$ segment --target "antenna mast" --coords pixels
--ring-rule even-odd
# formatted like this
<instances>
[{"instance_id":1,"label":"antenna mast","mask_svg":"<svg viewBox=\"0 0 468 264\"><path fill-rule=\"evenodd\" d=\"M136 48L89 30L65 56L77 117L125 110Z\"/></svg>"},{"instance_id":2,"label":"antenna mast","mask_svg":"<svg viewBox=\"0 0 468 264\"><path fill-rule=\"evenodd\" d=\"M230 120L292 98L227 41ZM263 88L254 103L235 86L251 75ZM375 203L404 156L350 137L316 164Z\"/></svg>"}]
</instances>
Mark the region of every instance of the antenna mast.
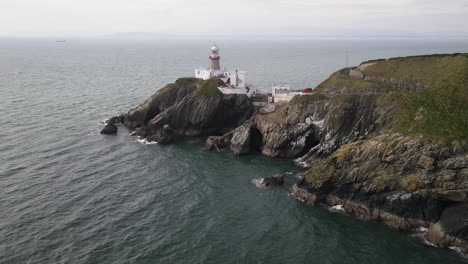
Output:
<instances>
[{"instance_id":1,"label":"antenna mast","mask_svg":"<svg viewBox=\"0 0 468 264\"><path fill-rule=\"evenodd\" d=\"M346 50L346 68L350 67L349 66L349 60L348 47Z\"/></svg>"}]
</instances>

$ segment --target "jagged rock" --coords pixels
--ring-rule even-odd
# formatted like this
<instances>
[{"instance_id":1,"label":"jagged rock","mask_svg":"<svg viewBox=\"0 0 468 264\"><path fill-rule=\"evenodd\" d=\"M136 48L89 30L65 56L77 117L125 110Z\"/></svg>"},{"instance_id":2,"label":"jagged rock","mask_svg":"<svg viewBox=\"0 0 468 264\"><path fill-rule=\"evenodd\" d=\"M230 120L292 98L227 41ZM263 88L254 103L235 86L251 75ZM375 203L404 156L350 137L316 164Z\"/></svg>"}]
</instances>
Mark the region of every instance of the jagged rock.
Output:
<instances>
[{"instance_id":1,"label":"jagged rock","mask_svg":"<svg viewBox=\"0 0 468 264\"><path fill-rule=\"evenodd\" d=\"M431 224L425 236L426 239L436 245L442 247L458 247L460 251L466 254L468 253L468 205L464 203L462 204L457 204L447 207L443 212L440 218L440 221L434 224Z\"/></svg>"},{"instance_id":2,"label":"jagged rock","mask_svg":"<svg viewBox=\"0 0 468 264\"><path fill-rule=\"evenodd\" d=\"M118 129L118 127L114 124L108 124L99 132L102 134L110 135L115 134L117 133Z\"/></svg>"},{"instance_id":3,"label":"jagged rock","mask_svg":"<svg viewBox=\"0 0 468 264\"><path fill-rule=\"evenodd\" d=\"M456 204L449 206L443 211L439 222L445 233L453 237L460 238L468 241L468 203L462 203L460 204Z\"/></svg>"},{"instance_id":4,"label":"jagged rock","mask_svg":"<svg viewBox=\"0 0 468 264\"><path fill-rule=\"evenodd\" d=\"M234 154L239 155L247 154L251 152L251 134L252 128L251 124L247 122L233 131L231 140L229 145L231 150Z\"/></svg>"},{"instance_id":5,"label":"jagged rock","mask_svg":"<svg viewBox=\"0 0 468 264\"><path fill-rule=\"evenodd\" d=\"M300 187L296 184L294 184L291 190L292 195L298 199L310 205L315 205L317 198L315 195Z\"/></svg>"},{"instance_id":6,"label":"jagged rock","mask_svg":"<svg viewBox=\"0 0 468 264\"><path fill-rule=\"evenodd\" d=\"M247 96L234 94L224 95L217 88L223 84L220 79L215 78L205 81L193 78L182 78L177 80L174 84L170 84L158 91L142 104L129 112L123 119L123 124L131 129L136 129L134 134L147 139L159 142L161 144L167 144L173 142L176 137L222 134L232 130L243 123L250 118L253 112L253 106ZM169 130L163 130L166 125L171 128Z\"/></svg>"},{"instance_id":7,"label":"jagged rock","mask_svg":"<svg viewBox=\"0 0 468 264\"><path fill-rule=\"evenodd\" d=\"M172 128L169 125L165 124L162 129L158 130L155 134L149 137L149 140L158 142L158 144L163 145L173 143L175 138L174 132Z\"/></svg>"},{"instance_id":8,"label":"jagged rock","mask_svg":"<svg viewBox=\"0 0 468 264\"><path fill-rule=\"evenodd\" d=\"M221 134L238 126L249 118L253 108L248 98L244 95L217 95L219 96L206 97L202 96L188 97L169 109L158 115L143 126L137 131L140 136L146 137L160 130L164 124L168 124L173 128L176 135L185 136L195 136L215 134Z\"/></svg>"},{"instance_id":9,"label":"jagged rock","mask_svg":"<svg viewBox=\"0 0 468 264\"><path fill-rule=\"evenodd\" d=\"M284 174L276 174L271 176L263 178L262 181L262 185L265 186L274 186L283 185L284 183Z\"/></svg>"},{"instance_id":10,"label":"jagged rock","mask_svg":"<svg viewBox=\"0 0 468 264\"><path fill-rule=\"evenodd\" d=\"M123 120L124 125L132 129L142 126L167 109L173 106L187 96L195 92L202 82L201 80L194 78L180 78L175 83L166 85L164 88L160 89L142 104L135 108L130 110Z\"/></svg>"},{"instance_id":11,"label":"jagged rock","mask_svg":"<svg viewBox=\"0 0 468 264\"><path fill-rule=\"evenodd\" d=\"M293 100L288 104L277 106L273 113L256 115L251 118L248 125L242 125L235 133L230 145L234 153L249 153L250 137L254 132L262 141L261 145L254 147L260 150L263 155L274 157L296 157L304 155L303 160L312 163L314 158L327 156L342 144L354 141L366 135L373 130L387 126L389 117L383 116L389 112L385 107L376 108L376 96L351 96L329 97L321 95L306 95L297 100L306 100L307 102ZM380 127L374 125L376 118L380 118Z\"/></svg>"},{"instance_id":12,"label":"jagged rock","mask_svg":"<svg viewBox=\"0 0 468 264\"><path fill-rule=\"evenodd\" d=\"M108 124L114 125L123 123L123 121L125 117L124 115L119 115L121 116L115 116L106 121L107 125Z\"/></svg>"},{"instance_id":13,"label":"jagged rock","mask_svg":"<svg viewBox=\"0 0 468 264\"><path fill-rule=\"evenodd\" d=\"M431 223L439 223L440 227L434 226L428 237L432 237L436 244L445 245L463 245L462 241L467 241L468 226L468 205L468 175L462 176L461 172L468 168L468 155L464 154L454 156L450 155L441 155L437 153L453 153L453 148L449 148L443 143L427 138L416 138L399 134L383 134L369 139L362 140L342 146L325 159L318 160L305 175L303 180L297 188L301 188L303 192L307 192L315 197L314 203L319 202L331 205L341 204L346 212L356 216L374 220L380 220L395 228L402 230L410 230L419 226L427 226ZM300 199L306 195L299 192Z\"/></svg>"},{"instance_id":14,"label":"jagged rock","mask_svg":"<svg viewBox=\"0 0 468 264\"><path fill-rule=\"evenodd\" d=\"M417 165L418 165L425 169L433 169L434 167L434 159L425 155L421 155L418 161Z\"/></svg>"},{"instance_id":15,"label":"jagged rock","mask_svg":"<svg viewBox=\"0 0 468 264\"><path fill-rule=\"evenodd\" d=\"M209 136L205 143L205 149L209 151L214 151L214 150L218 151L225 148L229 147L230 143L233 133L229 133L223 136Z\"/></svg>"},{"instance_id":16,"label":"jagged rock","mask_svg":"<svg viewBox=\"0 0 468 264\"><path fill-rule=\"evenodd\" d=\"M444 161L441 165L446 168L449 169L456 170L466 168L468 167L468 154L464 156L460 156L448 159Z\"/></svg>"}]
</instances>

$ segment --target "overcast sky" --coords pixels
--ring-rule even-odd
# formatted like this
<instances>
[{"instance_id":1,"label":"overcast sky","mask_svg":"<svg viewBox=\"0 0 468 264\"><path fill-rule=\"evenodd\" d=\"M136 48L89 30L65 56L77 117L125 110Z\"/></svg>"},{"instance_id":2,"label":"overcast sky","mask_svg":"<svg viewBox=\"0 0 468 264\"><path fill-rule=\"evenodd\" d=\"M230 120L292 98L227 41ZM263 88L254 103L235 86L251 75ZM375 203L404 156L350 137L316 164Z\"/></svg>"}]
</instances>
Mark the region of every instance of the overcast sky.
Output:
<instances>
[{"instance_id":1,"label":"overcast sky","mask_svg":"<svg viewBox=\"0 0 468 264\"><path fill-rule=\"evenodd\" d=\"M95 36L120 33L137 32L148 32L165 34L192 35L290 35L320 37L378 36L400 37L415 36L435 37L446 36L468 38L468 0L306 0L191 0L0 0L0 36Z\"/></svg>"}]
</instances>

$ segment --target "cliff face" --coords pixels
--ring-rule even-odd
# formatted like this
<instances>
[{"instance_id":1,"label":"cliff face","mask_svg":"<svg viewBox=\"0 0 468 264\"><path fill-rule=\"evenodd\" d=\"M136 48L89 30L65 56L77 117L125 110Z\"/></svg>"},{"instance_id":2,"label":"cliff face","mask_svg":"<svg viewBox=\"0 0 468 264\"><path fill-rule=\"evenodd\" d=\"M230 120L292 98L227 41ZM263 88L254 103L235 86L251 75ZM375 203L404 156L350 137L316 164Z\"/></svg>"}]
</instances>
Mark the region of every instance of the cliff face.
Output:
<instances>
[{"instance_id":1,"label":"cliff face","mask_svg":"<svg viewBox=\"0 0 468 264\"><path fill-rule=\"evenodd\" d=\"M218 91L217 87L222 84L220 80L216 79L204 81L193 78L182 78L158 91L142 104L134 109L130 110L128 114L123 116L123 124L132 129L135 129L135 134L151 141L156 141L162 144L172 142L176 137L185 136L196 136L205 135L222 134L235 128L247 120L252 114L253 110L253 106L249 100L245 95L224 95Z\"/></svg>"},{"instance_id":2,"label":"cliff face","mask_svg":"<svg viewBox=\"0 0 468 264\"><path fill-rule=\"evenodd\" d=\"M235 154L247 154L251 152L259 151L264 155L274 157L295 157L306 166L309 160L319 157L326 157L343 144L362 138L370 133L387 127L392 121L392 116L387 114L393 110L393 106L380 101L376 95L368 94L316 94L294 98L291 102L277 106L274 112L266 114L257 113L246 123L227 136L233 138L228 145Z\"/></svg>"},{"instance_id":3,"label":"cliff face","mask_svg":"<svg viewBox=\"0 0 468 264\"><path fill-rule=\"evenodd\" d=\"M175 83L167 85L148 98L144 103L133 109L131 109L125 117L123 121L124 125L132 129L139 128L147 123L156 116L165 110L175 105L175 103L180 101L188 95L192 94L200 86L202 82L194 78L180 78Z\"/></svg>"}]
</instances>

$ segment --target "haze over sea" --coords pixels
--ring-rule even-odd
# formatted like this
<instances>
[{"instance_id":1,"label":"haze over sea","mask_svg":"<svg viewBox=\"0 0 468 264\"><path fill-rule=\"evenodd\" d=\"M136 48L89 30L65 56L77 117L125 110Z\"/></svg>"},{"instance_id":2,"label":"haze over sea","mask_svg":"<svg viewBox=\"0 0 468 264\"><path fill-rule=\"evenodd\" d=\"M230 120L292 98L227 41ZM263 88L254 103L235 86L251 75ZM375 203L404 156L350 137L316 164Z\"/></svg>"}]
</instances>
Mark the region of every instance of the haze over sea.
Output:
<instances>
[{"instance_id":1,"label":"haze over sea","mask_svg":"<svg viewBox=\"0 0 468 264\"><path fill-rule=\"evenodd\" d=\"M228 152L212 153L203 150L203 138L196 138L168 146L142 144L126 129L120 126L118 136L99 135L100 122L114 115L123 113L142 102L163 85L184 76L192 76L194 68L208 63L208 51L213 42L201 41L71 40L63 43L50 39L0 39L0 263L462 263L468 261L453 251L434 248L424 244L418 236L391 230L381 224L365 222L318 206L311 208L300 203L287 194L295 176L290 177L285 187L267 188L256 187L255 180L275 173L303 171L287 159L273 159L257 155L237 157ZM346 49L349 49L349 65L356 65L363 60L422 54L468 52L468 41L369 41L222 41L217 43L220 48L222 67L249 71L249 80L256 88L265 89L278 82L287 82L294 88L314 87L346 63Z\"/></svg>"}]
</instances>

